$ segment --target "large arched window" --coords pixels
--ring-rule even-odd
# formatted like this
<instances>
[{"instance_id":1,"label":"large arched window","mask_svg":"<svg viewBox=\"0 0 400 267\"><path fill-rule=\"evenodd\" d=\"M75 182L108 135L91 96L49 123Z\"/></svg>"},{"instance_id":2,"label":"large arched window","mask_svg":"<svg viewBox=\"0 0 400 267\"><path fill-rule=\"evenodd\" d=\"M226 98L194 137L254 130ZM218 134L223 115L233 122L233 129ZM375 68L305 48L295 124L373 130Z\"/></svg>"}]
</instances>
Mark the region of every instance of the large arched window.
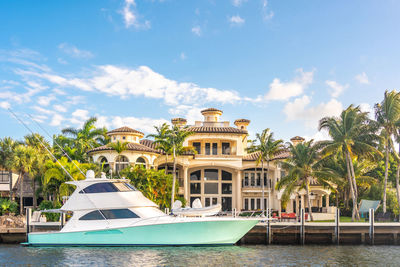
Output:
<instances>
[{"instance_id":1,"label":"large arched window","mask_svg":"<svg viewBox=\"0 0 400 267\"><path fill-rule=\"evenodd\" d=\"M116 159L116 171L117 173L126 168L129 166L129 161L127 157L122 155L119 155Z\"/></svg>"},{"instance_id":2,"label":"large arched window","mask_svg":"<svg viewBox=\"0 0 400 267\"><path fill-rule=\"evenodd\" d=\"M140 157L136 160L135 165L143 166L142 167L146 168L146 162L144 158Z\"/></svg>"}]
</instances>

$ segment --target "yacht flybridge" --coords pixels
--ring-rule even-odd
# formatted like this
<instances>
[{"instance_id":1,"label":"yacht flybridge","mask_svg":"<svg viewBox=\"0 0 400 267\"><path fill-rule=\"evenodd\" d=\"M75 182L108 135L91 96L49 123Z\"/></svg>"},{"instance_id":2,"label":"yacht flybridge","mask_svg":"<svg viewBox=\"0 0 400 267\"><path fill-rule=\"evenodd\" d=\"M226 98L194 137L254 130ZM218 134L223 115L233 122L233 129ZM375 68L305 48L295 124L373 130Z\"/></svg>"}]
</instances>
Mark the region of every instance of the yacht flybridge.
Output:
<instances>
[{"instance_id":1,"label":"yacht flybridge","mask_svg":"<svg viewBox=\"0 0 400 267\"><path fill-rule=\"evenodd\" d=\"M168 215L162 212L155 203L144 197L142 193L129 184L129 180L119 179L95 178L93 171L88 171L85 180L67 182L77 187L74 192L60 210L64 212L72 213L72 216L61 230L57 232L47 232L29 233L27 245L38 246L148 246L203 245L231 245L235 243L260 221L256 219L243 219L227 217L188 217L172 215Z\"/></svg>"}]
</instances>

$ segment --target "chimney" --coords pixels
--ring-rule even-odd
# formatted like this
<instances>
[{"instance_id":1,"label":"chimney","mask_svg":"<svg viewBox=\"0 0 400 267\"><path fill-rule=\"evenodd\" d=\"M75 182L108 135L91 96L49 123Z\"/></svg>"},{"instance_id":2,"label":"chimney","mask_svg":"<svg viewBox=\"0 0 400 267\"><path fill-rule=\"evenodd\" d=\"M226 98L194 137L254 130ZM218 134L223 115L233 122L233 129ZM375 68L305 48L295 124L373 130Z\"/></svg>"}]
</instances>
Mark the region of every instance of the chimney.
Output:
<instances>
[{"instance_id":1,"label":"chimney","mask_svg":"<svg viewBox=\"0 0 400 267\"><path fill-rule=\"evenodd\" d=\"M290 139L290 140L294 146L295 146L300 143L304 142L305 140L304 138L299 136L296 136Z\"/></svg>"},{"instance_id":2,"label":"chimney","mask_svg":"<svg viewBox=\"0 0 400 267\"><path fill-rule=\"evenodd\" d=\"M171 119L172 124L178 126L178 127L182 127L186 125L187 121L186 119L182 118L175 118Z\"/></svg>"},{"instance_id":3,"label":"chimney","mask_svg":"<svg viewBox=\"0 0 400 267\"><path fill-rule=\"evenodd\" d=\"M238 119L234 121L234 123L237 127L239 129L243 130L247 130L247 126L249 125L250 121L251 120L243 119Z\"/></svg>"}]
</instances>

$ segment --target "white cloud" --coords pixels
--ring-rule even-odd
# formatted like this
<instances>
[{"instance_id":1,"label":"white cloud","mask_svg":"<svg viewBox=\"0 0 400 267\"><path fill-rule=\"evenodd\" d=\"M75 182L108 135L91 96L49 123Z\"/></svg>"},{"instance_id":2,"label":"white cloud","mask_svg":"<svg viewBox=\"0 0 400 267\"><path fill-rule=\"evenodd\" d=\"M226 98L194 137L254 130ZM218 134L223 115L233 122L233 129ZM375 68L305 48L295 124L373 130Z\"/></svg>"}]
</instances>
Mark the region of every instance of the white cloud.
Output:
<instances>
[{"instance_id":1,"label":"white cloud","mask_svg":"<svg viewBox=\"0 0 400 267\"><path fill-rule=\"evenodd\" d=\"M151 26L150 21L144 21L143 23L139 21L139 15L136 10L136 4L135 0L125 0L125 4L121 12L122 13L126 28L135 27L133 28L140 29L149 29Z\"/></svg>"},{"instance_id":2,"label":"white cloud","mask_svg":"<svg viewBox=\"0 0 400 267\"><path fill-rule=\"evenodd\" d=\"M53 105L54 110L58 112L62 112L63 113L67 111L67 108L66 107L62 105L56 104L57 105Z\"/></svg>"},{"instance_id":3,"label":"white cloud","mask_svg":"<svg viewBox=\"0 0 400 267\"><path fill-rule=\"evenodd\" d=\"M57 62L63 65L69 64L68 63L68 62L62 58L57 58Z\"/></svg>"},{"instance_id":4,"label":"white cloud","mask_svg":"<svg viewBox=\"0 0 400 267\"><path fill-rule=\"evenodd\" d=\"M147 66L142 66L135 69L118 67L111 65L106 65L97 67L92 78L81 79L79 78L67 78L53 74L33 72L24 72L24 75L32 75L46 80L60 86L77 88L81 90L88 91L100 92L110 96L118 96L122 98L127 98L130 96L142 96L155 99L163 99L167 105L198 103L214 102L223 103L232 103L242 100L237 91L227 90L221 90L213 88L203 88L193 83L183 82L179 82L165 78L163 75L155 72Z\"/></svg>"},{"instance_id":5,"label":"white cloud","mask_svg":"<svg viewBox=\"0 0 400 267\"><path fill-rule=\"evenodd\" d=\"M183 52L181 52L180 57L181 60L185 60L186 58L186 54Z\"/></svg>"},{"instance_id":6,"label":"white cloud","mask_svg":"<svg viewBox=\"0 0 400 267\"><path fill-rule=\"evenodd\" d=\"M2 101L1 103L0 101L0 108L7 109L9 109L11 107L10 103L6 101Z\"/></svg>"},{"instance_id":7,"label":"white cloud","mask_svg":"<svg viewBox=\"0 0 400 267\"><path fill-rule=\"evenodd\" d=\"M325 83L333 90L330 90L330 95L334 98L336 98L343 93L343 91L349 87L349 85L348 84L344 85L341 85L335 81L329 80L328 79Z\"/></svg>"},{"instance_id":8,"label":"white cloud","mask_svg":"<svg viewBox=\"0 0 400 267\"><path fill-rule=\"evenodd\" d=\"M368 77L366 73L364 71L363 73L356 75L355 78L359 83L364 84L369 84L370 82Z\"/></svg>"},{"instance_id":9,"label":"white cloud","mask_svg":"<svg viewBox=\"0 0 400 267\"><path fill-rule=\"evenodd\" d=\"M359 106L361 111L364 112L368 112L368 115L370 119L375 119L375 112L373 108L370 104L366 103L361 103Z\"/></svg>"},{"instance_id":10,"label":"white cloud","mask_svg":"<svg viewBox=\"0 0 400 267\"><path fill-rule=\"evenodd\" d=\"M304 137L306 141L310 141L312 138L314 141L331 140L331 138L328 131L324 130L322 130L317 132L311 136L305 135L307 136L302 136Z\"/></svg>"},{"instance_id":11,"label":"white cloud","mask_svg":"<svg viewBox=\"0 0 400 267\"><path fill-rule=\"evenodd\" d=\"M191 32L198 36L201 36L202 33L201 28L200 26L194 26L196 27L192 27L191 31L193 31Z\"/></svg>"},{"instance_id":12,"label":"white cloud","mask_svg":"<svg viewBox=\"0 0 400 267\"><path fill-rule=\"evenodd\" d=\"M310 96L304 95L303 97L297 98L293 101L286 104L283 111L285 114L288 121L298 120L303 121L306 126L315 129L318 125L319 120L327 116L339 116L343 109L342 103L333 98L329 102L325 103L323 102L315 106L308 107L311 102Z\"/></svg>"},{"instance_id":13,"label":"white cloud","mask_svg":"<svg viewBox=\"0 0 400 267\"><path fill-rule=\"evenodd\" d=\"M232 5L236 7L238 7L242 5L243 4L249 0L232 0Z\"/></svg>"},{"instance_id":14,"label":"white cloud","mask_svg":"<svg viewBox=\"0 0 400 267\"><path fill-rule=\"evenodd\" d=\"M268 93L262 97L258 97L257 101L270 100L287 100L293 97L301 95L304 91L304 89L308 87L313 81L314 71L304 72L303 69L296 69L297 76L292 81L286 82L282 82L279 78L275 78L271 84L269 85L270 89Z\"/></svg>"},{"instance_id":15,"label":"white cloud","mask_svg":"<svg viewBox=\"0 0 400 267\"><path fill-rule=\"evenodd\" d=\"M175 117L182 117L186 119L188 124L189 125L193 125L195 121L203 120L203 116L201 114L201 110L205 109L202 107L195 106L189 105L179 105L177 106L169 109L168 112Z\"/></svg>"},{"instance_id":16,"label":"white cloud","mask_svg":"<svg viewBox=\"0 0 400 267\"><path fill-rule=\"evenodd\" d=\"M274 16L274 12L269 9L268 4L268 0L264 0L262 6L262 16L264 21L266 21L271 20Z\"/></svg>"},{"instance_id":17,"label":"white cloud","mask_svg":"<svg viewBox=\"0 0 400 267\"><path fill-rule=\"evenodd\" d=\"M164 123L170 122L162 118L156 119L144 117L140 118L131 116L124 117L118 116L97 116L98 120L95 127L105 127L109 129L113 129L118 128L123 126L127 126L132 128L143 132L147 134L151 133L155 133L154 126L161 125Z\"/></svg>"},{"instance_id":18,"label":"white cloud","mask_svg":"<svg viewBox=\"0 0 400 267\"><path fill-rule=\"evenodd\" d=\"M61 115L56 113L56 115L55 113L52 117L52 119L50 123L51 126L57 126L61 125L61 123L66 119Z\"/></svg>"},{"instance_id":19,"label":"white cloud","mask_svg":"<svg viewBox=\"0 0 400 267\"><path fill-rule=\"evenodd\" d=\"M42 106L47 106L51 103L50 102L56 99L56 97L52 95L48 95L50 96L42 96L38 97L37 103Z\"/></svg>"},{"instance_id":20,"label":"white cloud","mask_svg":"<svg viewBox=\"0 0 400 267\"><path fill-rule=\"evenodd\" d=\"M229 23L230 21L231 25L243 25L245 22L245 20L238 15L234 16L233 16L229 18Z\"/></svg>"},{"instance_id":21,"label":"white cloud","mask_svg":"<svg viewBox=\"0 0 400 267\"><path fill-rule=\"evenodd\" d=\"M93 54L89 51L81 50L79 49L75 46L71 44L65 43L61 43L58 47L60 50L72 57L77 58L92 58L93 56ZM58 61L58 62L62 64L66 64L66 62L59 58Z\"/></svg>"}]
</instances>

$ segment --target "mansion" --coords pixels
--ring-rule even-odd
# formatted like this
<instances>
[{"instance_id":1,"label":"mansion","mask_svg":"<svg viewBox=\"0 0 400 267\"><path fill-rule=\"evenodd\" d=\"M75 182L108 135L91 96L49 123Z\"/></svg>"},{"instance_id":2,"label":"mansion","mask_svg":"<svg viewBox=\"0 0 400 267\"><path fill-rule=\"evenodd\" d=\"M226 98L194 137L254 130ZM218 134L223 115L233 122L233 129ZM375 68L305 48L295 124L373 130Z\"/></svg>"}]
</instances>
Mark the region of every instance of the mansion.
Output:
<instances>
[{"instance_id":1,"label":"mansion","mask_svg":"<svg viewBox=\"0 0 400 267\"><path fill-rule=\"evenodd\" d=\"M238 210L247 211L254 211L262 208L262 183L264 183L265 193L265 207L269 206L272 210L298 213L300 208L307 206L307 198L305 190L297 190L292 195L284 210L281 204L281 198L282 192L275 189L277 183L285 174L279 162L289 156L289 152L283 152L275 156L266 175L266 167L264 177L261 177L261 166L256 164L257 153L247 153L248 139L247 128L251 120L243 119L234 120L234 126L231 126L229 121L219 121L223 111L213 108L209 108L201 111L204 121L196 121L194 125L188 127L188 131L195 132L185 140L184 146L192 146L197 150L197 154L184 155L177 157L177 174L179 185L179 195L183 196L190 205L196 198L200 199L203 206L207 206L220 203L224 211ZM92 149L89 154L95 162L108 164L113 171L118 171L132 165L141 165L146 168L163 169L167 168L168 172L172 174L172 157L165 155L162 151L158 150L152 141L145 139L142 132L126 127L122 127L108 132L111 142L127 142L127 149L120 154L107 145ZM312 212L321 213L321 218L325 219L324 215L333 214L333 207L329 207L329 197L330 191L317 184L312 184L311 189ZM180 126L186 126L186 118L175 118L171 120L172 124ZM294 144L304 141L300 136L290 139Z\"/></svg>"}]
</instances>

